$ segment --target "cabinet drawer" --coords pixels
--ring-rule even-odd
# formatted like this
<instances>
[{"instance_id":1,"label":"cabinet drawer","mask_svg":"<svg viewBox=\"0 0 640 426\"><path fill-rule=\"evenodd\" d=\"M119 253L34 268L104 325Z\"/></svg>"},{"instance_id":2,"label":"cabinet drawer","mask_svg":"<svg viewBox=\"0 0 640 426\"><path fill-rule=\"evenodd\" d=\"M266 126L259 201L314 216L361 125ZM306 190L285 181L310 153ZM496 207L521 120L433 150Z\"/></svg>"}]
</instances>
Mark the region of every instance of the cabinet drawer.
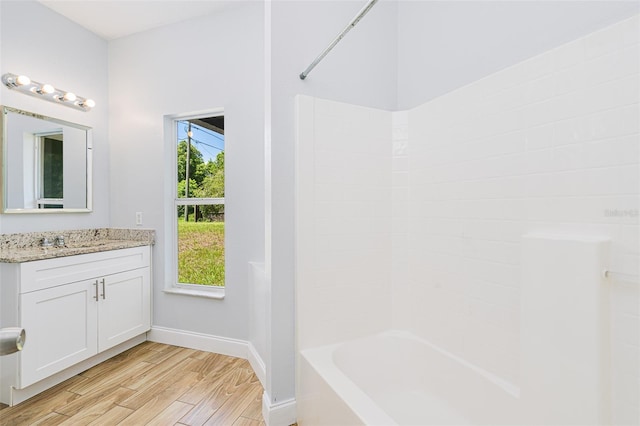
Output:
<instances>
[{"instance_id":1,"label":"cabinet drawer","mask_svg":"<svg viewBox=\"0 0 640 426\"><path fill-rule=\"evenodd\" d=\"M116 271L120 272L150 266L150 245L131 248L108 251L29 262L20 264L21 294L61 285L111 274Z\"/></svg>"}]
</instances>

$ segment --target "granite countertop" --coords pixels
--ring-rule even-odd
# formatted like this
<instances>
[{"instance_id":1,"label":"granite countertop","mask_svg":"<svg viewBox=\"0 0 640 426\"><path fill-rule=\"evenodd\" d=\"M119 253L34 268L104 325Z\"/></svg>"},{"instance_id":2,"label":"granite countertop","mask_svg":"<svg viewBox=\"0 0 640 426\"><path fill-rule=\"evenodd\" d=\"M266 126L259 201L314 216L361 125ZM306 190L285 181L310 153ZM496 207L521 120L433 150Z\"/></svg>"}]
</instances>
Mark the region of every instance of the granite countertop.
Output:
<instances>
[{"instance_id":1,"label":"granite countertop","mask_svg":"<svg viewBox=\"0 0 640 426\"><path fill-rule=\"evenodd\" d=\"M105 228L53 232L49 231L43 232L8 234L0 234L0 263L19 263L68 256L151 245L155 244L155 231L143 229ZM45 237L51 242L55 242L58 236L63 236L66 244L62 247L42 247L42 241Z\"/></svg>"}]
</instances>

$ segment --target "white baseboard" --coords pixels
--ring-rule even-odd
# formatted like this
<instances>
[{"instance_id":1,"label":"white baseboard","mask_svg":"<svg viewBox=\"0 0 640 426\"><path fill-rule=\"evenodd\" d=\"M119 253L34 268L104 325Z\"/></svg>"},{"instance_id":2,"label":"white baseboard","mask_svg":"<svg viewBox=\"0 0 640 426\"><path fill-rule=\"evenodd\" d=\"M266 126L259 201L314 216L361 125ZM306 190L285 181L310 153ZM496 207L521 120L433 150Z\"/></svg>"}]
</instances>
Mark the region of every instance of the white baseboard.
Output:
<instances>
[{"instance_id":1,"label":"white baseboard","mask_svg":"<svg viewBox=\"0 0 640 426\"><path fill-rule=\"evenodd\" d=\"M11 391L9 405L13 406L22 402L72 377L88 369L105 361L110 358L123 352L147 340L145 334L142 334L81 362L23 389L12 388Z\"/></svg>"},{"instance_id":2,"label":"white baseboard","mask_svg":"<svg viewBox=\"0 0 640 426\"><path fill-rule=\"evenodd\" d=\"M246 359L248 358L248 342L240 340L222 337L187 331L162 327L153 326L146 336L149 341L211 352Z\"/></svg>"},{"instance_id":3,"label":"white baseboard","mask_svg":"<svg viewBox=\"0 0 640 426\"><path fill-rule=\"evenodd\" d=\"M266 386L266 369L265 364L263 360L251 342L248 342L248 360L251 366L261 383L264 389Z\"/></svg>"},{"instance_id":4,"label":"white baseboard","mask_svg":"<svg viewBox=\"0 0 640 426\"><path fill-rule=\"evenodd\" d=\"M293 398L273 404L271 404L269 396L266 391L263 393L262 406L262 411L263 417L267 426L288 426L296 423L296 400Z\"/></svg>"}]
</instances>

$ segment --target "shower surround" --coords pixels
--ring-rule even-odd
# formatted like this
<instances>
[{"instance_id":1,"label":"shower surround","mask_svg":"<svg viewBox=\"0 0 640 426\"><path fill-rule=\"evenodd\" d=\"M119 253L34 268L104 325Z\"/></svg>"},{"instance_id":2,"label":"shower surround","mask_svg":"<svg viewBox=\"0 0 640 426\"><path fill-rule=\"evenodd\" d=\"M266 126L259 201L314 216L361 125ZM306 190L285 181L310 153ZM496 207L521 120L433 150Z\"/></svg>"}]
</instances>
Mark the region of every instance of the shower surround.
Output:
<instances>
[{"instance_id":1,"label":"shower surround","mask_svg":"<svg viewBox=\"0 0 640 426\"><path fill-rule=\"evenodd\" d=\"M391 112L306 97L298 97L297 323L299 424L322 424L322 402L312 397L323 389L332 392L324 401L335 401L335 371L321 375L313 364L315 350L389 331L402 330L518 391L529 381L528 361L521 350L530 343L530 319L523 320L529 299L521 299L530 276L522 274L538 261L522 254L524 235L546 235L572 242L586 239L607 248L589 250L591 267L599 262L614 273L607 278L591 273L584 285L601 286L603 297L586 311L604 318L601 331L586 327L575 333L593 333L599 355L592 358L606 375L599 386L600 403L591 423L640 424L638 279L639 146L639 30L636 16L517 64L408 111ZM568 292L560 281L556 290L547 285L548 298L565 300L553 313L560 327L576 314L584 298L581 291ZM364 419L345 398L343 390L333 414L346 413L344 419ZM386 377L375 369L369 375Z\"/></svg>"}]
</instances>

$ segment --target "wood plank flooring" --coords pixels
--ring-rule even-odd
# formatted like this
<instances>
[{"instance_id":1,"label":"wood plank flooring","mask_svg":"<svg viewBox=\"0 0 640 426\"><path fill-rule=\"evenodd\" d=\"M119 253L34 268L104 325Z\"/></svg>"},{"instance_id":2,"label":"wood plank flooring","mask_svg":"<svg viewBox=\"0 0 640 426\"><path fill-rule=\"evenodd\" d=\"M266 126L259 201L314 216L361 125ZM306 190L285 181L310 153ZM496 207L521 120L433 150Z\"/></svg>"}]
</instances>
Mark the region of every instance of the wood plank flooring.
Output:
<instances>
[{"instance_id":1,"label":"wood plank flooring","mask_svg":"<svg viewBox=\"0 0 640 426\"><path fill-rule=\"evenodd\" d=\"M82 373L14 407L0 406L0 425L97 425L101 426L116 425L190 425L260 426L265 424L261 415L262 386L247 361L243 359L151 342L145 342Z\"/></svg>"}]
</instances>

